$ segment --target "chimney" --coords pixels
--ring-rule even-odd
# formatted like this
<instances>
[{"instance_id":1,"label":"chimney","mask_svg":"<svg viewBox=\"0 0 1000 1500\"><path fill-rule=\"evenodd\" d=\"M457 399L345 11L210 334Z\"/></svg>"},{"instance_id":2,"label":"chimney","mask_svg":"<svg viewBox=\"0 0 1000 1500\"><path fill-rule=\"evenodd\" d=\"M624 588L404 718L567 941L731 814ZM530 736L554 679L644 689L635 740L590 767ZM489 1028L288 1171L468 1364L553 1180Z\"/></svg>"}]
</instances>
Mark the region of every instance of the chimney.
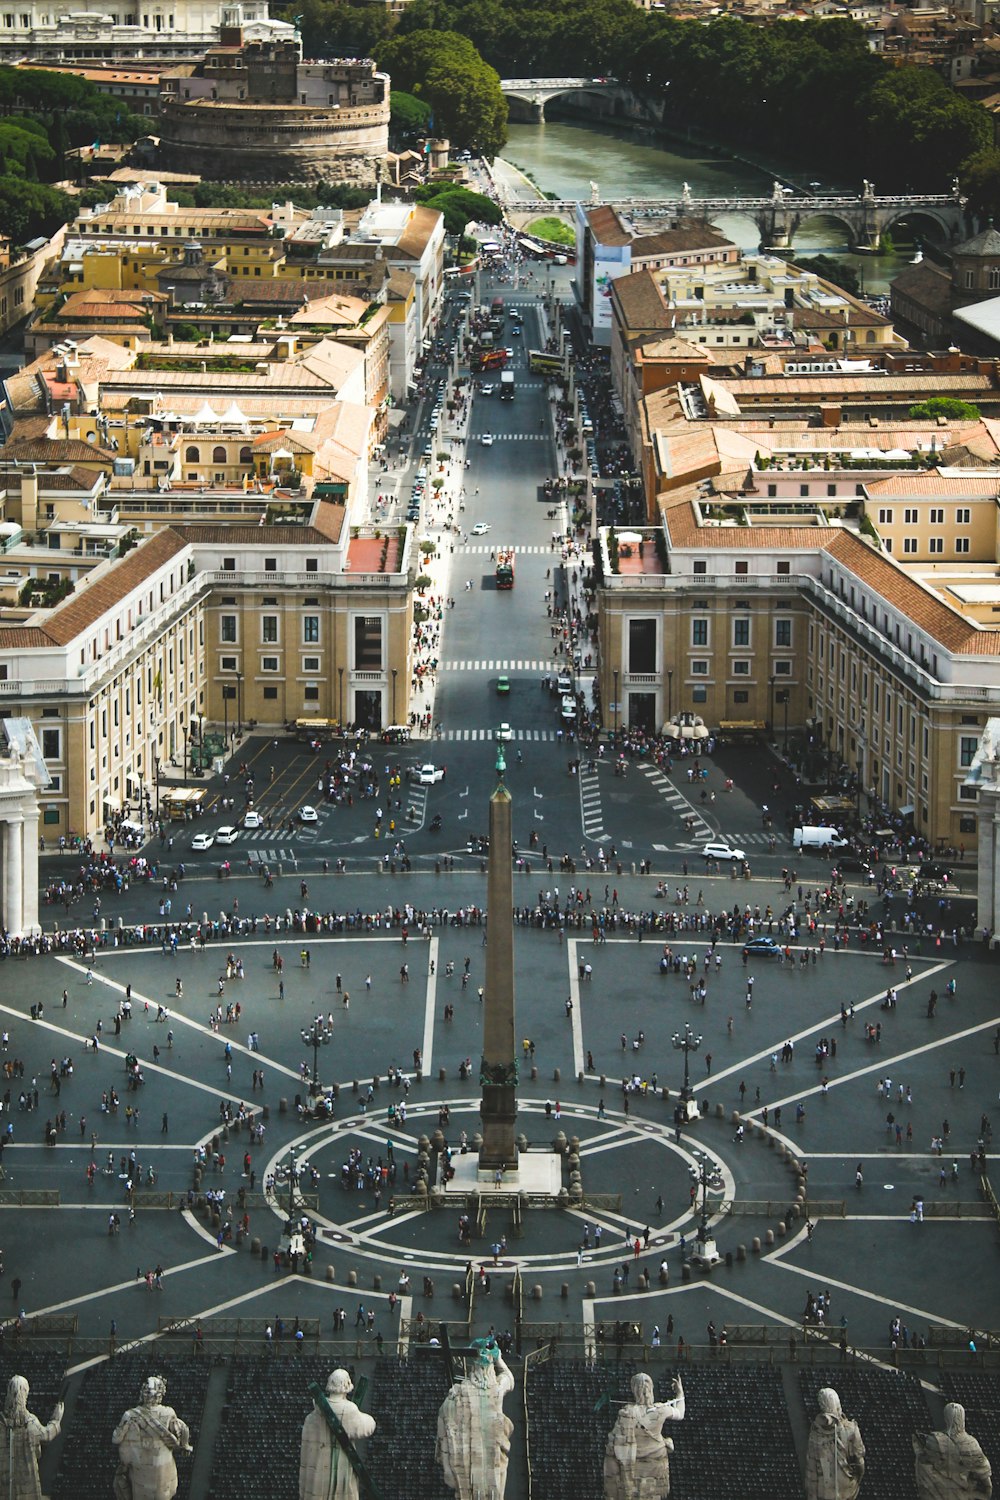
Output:
<instances>
[{"instance_id":1,"label":"chimney","mask_svg":"<svg viewBox=\"0 0 1000 1500\"><path fill-rule=\"evenodd\" d=\"M37 471L33 469L30 473L23 471L21 477L20 510L20 525L25 532L33 532L37 529L38 489Z\"/></svg>"}]
</instances>

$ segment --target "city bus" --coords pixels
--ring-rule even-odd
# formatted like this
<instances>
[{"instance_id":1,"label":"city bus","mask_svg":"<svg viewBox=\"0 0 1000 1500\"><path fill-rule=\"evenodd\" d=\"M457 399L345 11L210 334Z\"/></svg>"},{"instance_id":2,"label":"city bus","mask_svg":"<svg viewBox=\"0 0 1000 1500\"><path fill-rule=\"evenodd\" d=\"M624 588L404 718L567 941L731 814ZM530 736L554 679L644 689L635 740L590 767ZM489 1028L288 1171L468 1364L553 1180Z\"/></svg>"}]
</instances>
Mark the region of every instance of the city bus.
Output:
<instances>
[{"instance_id":1,"label":"city bus","mask_svg":"<svg viewBox=\"0 0 1000 1500\"><path fill-rule=\"evenodd\" d=\"M565 366L563 356L538 350L530 350L528 357L529 369L536 373L560 375L565 375Z\"/></svg>"},{"instance_id":2,"label":"city bus","mask_svg":"<svg viewBox=\"0 0 1000 1500\"><path fill-rule=\"evenodd\" d=\"M506 348L483 349L473 357L472 368L474 373L480 373L490 370L501 370L505 367L507 360Z\"/></svg>"},{"instance_id":3,"label":"city bus","mask_svg":"<svg viewBox=\"0 0 1000 1500\"><path fill-rule=\"evenodd\" d=\"M514 553L513 548L506 548L498 551L495 571L496 587L500 590L508 590L514 587Z\"/></svg>"}]
</instances>

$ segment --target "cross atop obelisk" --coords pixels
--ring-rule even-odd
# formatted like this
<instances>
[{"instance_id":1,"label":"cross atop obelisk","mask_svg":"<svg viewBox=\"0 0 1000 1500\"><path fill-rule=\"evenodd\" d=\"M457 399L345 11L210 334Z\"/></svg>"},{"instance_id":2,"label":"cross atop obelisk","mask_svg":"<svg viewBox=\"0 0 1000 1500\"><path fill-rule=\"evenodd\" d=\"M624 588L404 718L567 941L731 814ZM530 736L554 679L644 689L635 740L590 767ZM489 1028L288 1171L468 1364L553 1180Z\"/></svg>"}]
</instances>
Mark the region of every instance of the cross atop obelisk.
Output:
<instances>
[{"instance_id":1,"label":"cross atop obelisk","mask_svg":"<svg viewBox=\"0 0 1000 1500\"><path fill-rule=\"evenodd\" d=\"M479 1174L493 1178L502 1170L508 1181L518 1165L515 1137L517 1066L515 1031L513 927L512 798L504 782L506 767L502 743L499 744L496 765L498 782L490 800L487 902L488 934L483 1005L483 1049L480 1078L482 1089L481 1115L483 1144L479 1154Z\"/></svg>"}]
</instances>

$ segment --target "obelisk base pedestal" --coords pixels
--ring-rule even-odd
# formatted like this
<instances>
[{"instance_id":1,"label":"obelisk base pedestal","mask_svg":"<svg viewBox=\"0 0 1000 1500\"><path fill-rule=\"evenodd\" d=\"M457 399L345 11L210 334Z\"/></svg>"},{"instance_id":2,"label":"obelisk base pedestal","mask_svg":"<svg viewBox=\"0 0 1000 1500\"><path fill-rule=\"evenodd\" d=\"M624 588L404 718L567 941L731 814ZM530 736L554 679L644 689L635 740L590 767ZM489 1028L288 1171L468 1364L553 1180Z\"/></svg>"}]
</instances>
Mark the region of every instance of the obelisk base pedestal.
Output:
<instances>
[{"instance_id":1,"label":"obelisk base pedestal","mask_svg":"<svg viewBox=\"0 0 1000 1500\"><path fill-rule=\"evenodd\" d=\"M516 1086L512 1084L484 1084L481 1109L482 1145L479 1152L479 1172L506 1173L517 1171L518 1153L515 1137L516 1110Z\"/></svg>"}]
</instances>

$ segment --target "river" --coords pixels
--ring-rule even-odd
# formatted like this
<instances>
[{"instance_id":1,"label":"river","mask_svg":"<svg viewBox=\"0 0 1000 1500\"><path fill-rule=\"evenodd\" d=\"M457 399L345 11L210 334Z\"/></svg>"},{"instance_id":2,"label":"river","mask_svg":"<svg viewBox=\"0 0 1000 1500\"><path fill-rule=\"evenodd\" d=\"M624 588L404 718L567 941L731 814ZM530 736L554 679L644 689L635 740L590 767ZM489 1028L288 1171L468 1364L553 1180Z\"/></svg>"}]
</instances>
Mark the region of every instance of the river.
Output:
<instances>
[{"instance_id":1,"label":"river","mask_svg":"<svg viewBox=\"0 0 1000 1500\"><path fill-rule=\"evenodd\" d=\"M747 194L770 195L774 175L742 162L635 128L554 119L540 124L510 124L503 157L526 173L543 192L559 198L591 199L591 182L597 182L599 194L620 197L679 197L686 181L694 198ZM862 278L865 291L884 293L892 276L912 259L912 251L875 256L856 256L845 241L843 227L834 220L816 218L795 235L795 250L801 255L829 254L850 263ZM742 215L723 215L716 221L720 229L745 250L758 250L758 232L752 220ZM775 169L787 182L801 181L801 171L785 175L779 164ZM829 190L849 187L824 182L821 188Z\"/></svg>"}]
</instances>

